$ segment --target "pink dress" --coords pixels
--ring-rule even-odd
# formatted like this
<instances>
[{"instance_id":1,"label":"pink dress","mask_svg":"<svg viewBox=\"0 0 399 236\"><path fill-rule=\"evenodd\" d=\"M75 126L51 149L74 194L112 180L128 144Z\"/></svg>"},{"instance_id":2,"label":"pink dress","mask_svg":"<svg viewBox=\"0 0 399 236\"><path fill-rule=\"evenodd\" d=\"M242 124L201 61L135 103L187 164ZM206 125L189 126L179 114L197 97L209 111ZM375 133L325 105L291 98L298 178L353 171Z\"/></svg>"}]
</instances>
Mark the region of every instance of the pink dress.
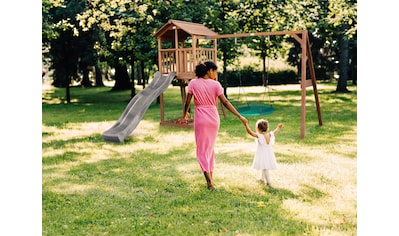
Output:
<instances>
[{"instance_id":1,"label":"pink dress","mask_svg":"<svg viewBox=\"0 0 399 236\"><path fill-rule=\"evenodd\" d=\"M275 137L273 132L270 132L270 139L269 144L267 143L265 138L263 134L261 134L257 133L258 138L255 139L256 145L256 152L254 157L253 162L252 168L256 170L261 170L263 169L272 170L277 168L276 160L274 152L272 148L272 146L275 142Z\"/></svg>"},{"instance_id":2,"label":"pink dress","mask_svg":"<svg viewBox=\"0 0 399 236\"><path fill-rule=\"evenodd\" d=\"M217 105L217 98L223 93L223 89L219 82L211 79L206 79L198 78L190 81L188 85L188 93L194 96L195 111L194 116L194 129L196 144L196 155L201 168L203 172L212 172L215 164L214 144L215 144L220 124L220 120Z\"/></svg>"}]
</instances>

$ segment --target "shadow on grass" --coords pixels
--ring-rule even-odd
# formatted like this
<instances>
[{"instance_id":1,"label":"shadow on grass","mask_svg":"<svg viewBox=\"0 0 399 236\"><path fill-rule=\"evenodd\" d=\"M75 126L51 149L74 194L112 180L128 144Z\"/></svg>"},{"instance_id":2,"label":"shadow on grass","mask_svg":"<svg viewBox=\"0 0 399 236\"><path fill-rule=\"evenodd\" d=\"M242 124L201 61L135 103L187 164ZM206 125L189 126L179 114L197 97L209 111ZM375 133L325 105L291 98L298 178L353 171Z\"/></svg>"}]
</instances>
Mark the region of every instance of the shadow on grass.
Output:
<instances>
[{"instance_id":1,"label":"shadow on grass","mask_svg":"<svg viewBox=\"0 0 399 236\"><path fill-rule=\"evenodd\" d=\"M57 177L47 178L43 185L42 205L43 211L43 235L100 235L104 234L117 235L183 235L192 234L209 235L223 233L265 235L263 234L288 235L296 235L300 232L306 232L315 227L330 228L334 226L322 226L296 219L294 214L283 208L283 202L289 199L323 197L323 193L311 187L301 197L286 189L274 188L266 188L262 194L243 191L239 188L219 188L215 191L206 190L203 177L198 170L196 160L185 158L188 154L185 149L175 149L172 154L154 155L149 150L131 154L130 158L100 160L96 162L73 165L64 174ZM179 166L188 166L194 162L195 169L188 168L185 173L178 169ZM57 168L45 171L45 175L57 172ZM54 161L44 161L44 165L54 164ZM58 159L57 155L49 159ZM77 156L75 154L67 153L67 155Z\"/></svg>"},{"instance_id":2,"label":"shadow on grass","mask_svg":"<svg viewBox=\"0 0 399 236\"><path fill-rule=\"evenodd\" d=\"M72 162L77 161L80 156L85 155L85 153L77 152L64 152L64 153L51 156L50 157L42 158L42 165L49 165L60 164L66 162Z\"/></svg>"},{"instance_id":3,"label":"shadow on grass","mask_svg":"<svg viewBox=\"0 0 399 236\"><path fill-rule=\"evenodd\" d=\"M312 202L313 200L322 198L326 196L327 196L326 193L323 192L318 189L313 187L309 185L303 185L304 188L305 186L305 190L302 190L302 200L308 202Z\"/></svg>"}]
</instances>

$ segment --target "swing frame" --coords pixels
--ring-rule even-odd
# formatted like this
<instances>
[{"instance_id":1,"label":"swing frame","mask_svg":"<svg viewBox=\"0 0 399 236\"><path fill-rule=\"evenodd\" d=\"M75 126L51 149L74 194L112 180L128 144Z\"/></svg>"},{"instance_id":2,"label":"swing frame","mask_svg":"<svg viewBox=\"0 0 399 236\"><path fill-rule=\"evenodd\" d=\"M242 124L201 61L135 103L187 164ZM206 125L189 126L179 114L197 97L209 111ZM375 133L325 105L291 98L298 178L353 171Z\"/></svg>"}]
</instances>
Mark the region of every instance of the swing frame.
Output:
<instances>
[{"instance_id":1,"label":"swing frame","mask_svg":"<svg viewBox=\"0 0 399 236\"><path fill-rule=\"evenodd\" d=\"M318 117L319 126L323 125L320 106L317 89L316 78L311 51L311 47L307 30L296 30L294 31L286 31L264 32L247 33L229 34L216 35L209 37L210 39L229 38L247 37L260 36L271 36L286 35L290 35L300 44L301 48L301 80L300 84L301 90L301 117L300 136L301 140L305 138L306 126L306 88L312 86L314 94L316 106ZM307 79L307 72L306 74L307 64L309 69L310 75L310 79Z\"/></svg>"}]
</instances>

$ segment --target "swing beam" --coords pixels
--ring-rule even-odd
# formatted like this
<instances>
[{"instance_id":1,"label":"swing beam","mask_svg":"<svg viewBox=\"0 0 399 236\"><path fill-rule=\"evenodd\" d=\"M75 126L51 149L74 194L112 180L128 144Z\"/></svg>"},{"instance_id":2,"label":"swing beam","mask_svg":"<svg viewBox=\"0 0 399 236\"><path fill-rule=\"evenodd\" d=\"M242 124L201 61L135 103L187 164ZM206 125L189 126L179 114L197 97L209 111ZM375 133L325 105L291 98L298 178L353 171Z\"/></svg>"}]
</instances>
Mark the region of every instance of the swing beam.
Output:
<instances>
[{"instance_id":1,"label":"swing beam","mask_svg":"<svg viewBox=\"0 0 399 236\"><path fill-rule=\"evenodd\" d=\"M305 138L306 122L306 88L312 86L314 94L315 99L319 125L322 126L322 119L318 94L316 82L316 78L314 68L309 39L307 30L298 30L294 31L287 31L265 32L244 33L234 34L226 34L210 36L205 37L210 39L227 38L247 37L262 36L268 36L287 35L291 35L301 46L301 81L300 85L301 89L301 117L300 136L301 140ZM307 79L306 64L308 64L310 75L310 79Z\"/></svg>"}]
</instances>

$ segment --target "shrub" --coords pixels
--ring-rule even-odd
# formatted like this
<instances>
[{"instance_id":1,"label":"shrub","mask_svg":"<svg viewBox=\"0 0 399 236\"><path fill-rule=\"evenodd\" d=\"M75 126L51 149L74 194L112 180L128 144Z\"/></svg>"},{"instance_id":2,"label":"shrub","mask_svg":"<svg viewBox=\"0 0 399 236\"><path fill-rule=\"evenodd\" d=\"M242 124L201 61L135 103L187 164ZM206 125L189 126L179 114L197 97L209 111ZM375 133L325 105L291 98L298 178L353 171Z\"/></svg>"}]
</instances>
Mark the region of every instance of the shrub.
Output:
<instances>
[{"instance_id":1,"label":"shrub","mask_svg":"<svg viewBox=\"0 0 399 236\"><path fill-rule=\"evenodd\" d=\"M258 86L263 85L262 72L249 70L242 70L240 71L226 71L227 83L227 87L246 86ZM294 71L290 70L284 70L280 71L269 71L265 76L268 80L268 84L276 85L281 84L295 84L299 82L299 77ZM221 73L219 73L218 77L222 84L224 84L223 77Z\"/></svg>"}]
</instances>

